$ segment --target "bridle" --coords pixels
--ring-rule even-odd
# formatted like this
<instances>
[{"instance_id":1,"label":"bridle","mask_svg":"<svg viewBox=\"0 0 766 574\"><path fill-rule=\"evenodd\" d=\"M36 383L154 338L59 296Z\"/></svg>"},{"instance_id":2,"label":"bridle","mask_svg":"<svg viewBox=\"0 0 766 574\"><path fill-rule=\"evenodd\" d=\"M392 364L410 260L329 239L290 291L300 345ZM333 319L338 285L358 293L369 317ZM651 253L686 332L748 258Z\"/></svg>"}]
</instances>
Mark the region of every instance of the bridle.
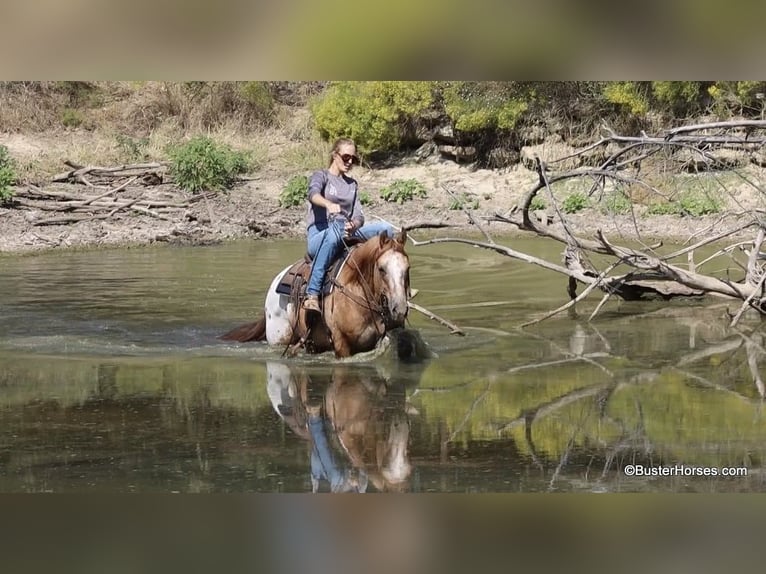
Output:
<instances>
[{"instance_id":1,"label":"bridle","mask_svg":"<svg viewBox=\"0 0 766 574\"><path fill-rule=\"evenodd\" d=\"M371 283L374 279L375 270L373 270L373 277L368 280L364 275L359 267L353 259L352 255L349 255L347 262L357 274L359 283L364 293L363 298L349 291L344 285L333 279L333 285L340 293L362 308L366 309L374 316L379 316L383 324L383 333L379 330L377 321L373 321L379 334L385 333L385 329L390 325L391 321L388 304L388 298L385 293L382 293L376 302L373 286ZM375 262L386 252L385 250L376 257ZM343 242L347 249L350 249L344 237Z\"/></svg>"}]
</instances>

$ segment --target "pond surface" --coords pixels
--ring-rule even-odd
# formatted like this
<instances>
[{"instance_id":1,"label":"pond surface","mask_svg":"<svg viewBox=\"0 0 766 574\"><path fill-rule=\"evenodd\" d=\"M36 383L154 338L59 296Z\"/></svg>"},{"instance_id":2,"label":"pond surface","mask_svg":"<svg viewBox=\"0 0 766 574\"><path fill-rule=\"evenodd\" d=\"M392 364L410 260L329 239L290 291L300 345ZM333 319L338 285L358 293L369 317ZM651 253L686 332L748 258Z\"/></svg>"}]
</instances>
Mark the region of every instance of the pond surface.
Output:
<instances>
[{"instance_id":1,"label":"pond surface","mask_svg":"<svg viewBox=\"0 0 766 574\"><path fill-rule=\"evenodd\" d=\"M758 323L751 319L735 331L728 329L725 304L607 303L592 323L587 318L602 297L595 294L578 307L579 316L560 316L521 330L517 327L566 302L566 281L561 276L469 246L454 244L410 247L413 286L421 291L414 301L464 328L464 338L412 310L408 334L417 333L436 356L423 362L401 363L390 349L339 363L330 355L282 360L281 351L258 343L222 343L217 336L237 325L255 319L272 276L304 253L302 241L260 241L194 248L169 247L54 253L0 259L0 492L311 492L311 449L306 423L308 406L326 416L325 433L336 469L357 489L421 492L601 492L664 491L725 492L766 490L763 475L766 434L761 376L764 347ZM546 241L513 239L514 249L559 261L561 247ZM668 476L628 476L627 465L652 473L665 466ZM748 476L723 477L724 469L746 467ZM319 491L331 489L323 479Z\"/></svg>"}]
</instances>

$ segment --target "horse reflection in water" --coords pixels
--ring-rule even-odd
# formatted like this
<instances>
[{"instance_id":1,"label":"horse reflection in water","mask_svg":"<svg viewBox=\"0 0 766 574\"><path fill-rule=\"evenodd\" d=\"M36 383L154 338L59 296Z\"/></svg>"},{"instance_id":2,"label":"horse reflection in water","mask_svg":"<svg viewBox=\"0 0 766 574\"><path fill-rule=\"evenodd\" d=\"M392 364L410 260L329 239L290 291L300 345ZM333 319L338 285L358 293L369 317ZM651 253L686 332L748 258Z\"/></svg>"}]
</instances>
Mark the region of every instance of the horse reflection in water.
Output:
<instances>
[{"instance_id":1,"label":"horse reflection in water","mask_svg":"<svg viewBox=\"0 0 766 574\"><path fill-rule=\"evenodd\" d=\"M408 451L410 427L409 415L413 410L406 399L407 385L399 378L388 378L375 367L345 364L309 371L306 367L270 361L267 365L268 375L268 392L275 410L297 435L311 442L311 480L313 492L321 491L325 481L329 482L331 492L366 492L371 484L377 491L404 491L408 489L412 469Z\"/></svg>"}]
</instances>

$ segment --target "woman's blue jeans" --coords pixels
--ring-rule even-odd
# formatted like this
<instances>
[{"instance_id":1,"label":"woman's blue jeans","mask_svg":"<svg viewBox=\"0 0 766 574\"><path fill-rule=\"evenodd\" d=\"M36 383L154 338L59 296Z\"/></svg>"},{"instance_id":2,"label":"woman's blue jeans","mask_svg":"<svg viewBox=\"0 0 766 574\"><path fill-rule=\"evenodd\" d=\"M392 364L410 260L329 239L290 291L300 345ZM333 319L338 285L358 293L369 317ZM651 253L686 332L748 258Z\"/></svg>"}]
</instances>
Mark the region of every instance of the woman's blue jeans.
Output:
<instances>
[{"instance_id":1,"label":"woman's blue jeans","mask_svg":"<svg viewBox=\"0 0 766 574\"><path fill-rule=\"evenodd\" d=\"M307 231L307 251L313 262L312 269L307 288L307 295L318 296L321 291L322 282L327 269L343 247L345 220L339 218L329 222L328 227L321 230L314 225L310 226ZM382 222L375 222L363 226L353 234L366 240L385 232L392 238L395 230L389 224Z\"/></svg>"}]
</instances>

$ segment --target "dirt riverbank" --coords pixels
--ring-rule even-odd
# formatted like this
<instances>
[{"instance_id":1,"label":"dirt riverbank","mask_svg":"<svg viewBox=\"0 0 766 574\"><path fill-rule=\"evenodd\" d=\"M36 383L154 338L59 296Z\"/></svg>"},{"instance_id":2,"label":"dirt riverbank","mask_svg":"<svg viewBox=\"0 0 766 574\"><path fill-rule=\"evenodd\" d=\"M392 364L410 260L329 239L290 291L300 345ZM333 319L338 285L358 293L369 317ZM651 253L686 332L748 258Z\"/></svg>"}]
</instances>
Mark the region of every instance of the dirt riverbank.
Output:
<instances>
[{"instance_id":1,"label":"dirt riverbank","mask_svg":"<svg viewBox=\"0 0 766 574\"><path fill-rule=\"evenodd\" d=\"M136 246L160 243L197 245L239 239L301 238L304 234L305 207L280 208L279 196L285 184L284 173L265 170L236 185L234 189L169 213L162 219L135 212L119 212L110 217L60 225L39 225L52 214L30 206L0 207L0 253L26 253L52 249ZM444 229L434 233L442 235L465 235L476 231L463 211L454 208L454 197L445 190L473 201L477 216L508 212L537 181L537 174L520 165L506 170L478 170L443 159L431 158L425 162L411 161L383 169L356 168L353 174L372 201L364 209L369 220L379 217L398 225L422 221L440 221L455 225L456 229ZM722 214L700 217L630 215L611 215L597 206L566 216L573 230L583 236L592 237L599 228L615 240L629 236L635 237L636 228L645 240L661 238L683 241L692 236L699 238L721 231L737 222L735 217L722 218ZM121 192L121 199L137 198L179 204L188 201L190 194L176 188L170 182L151 187L143 186ZM427 197L415 199L402 204L388 203L380 199L379 192L393 181L416 178L428 191ZM23 160L24 153L34 153L35 149L17 138L2 135L0 142ZM730 212L756 206L759 199L745 188L741 193L731 195L737 197L737 205L726 206ZM69 184L50 184L42 187L97 195L99 191ZM510 225L494 223L487 228L496 235L512 235L519 232Z\"/></svg>"}]
</instances>

